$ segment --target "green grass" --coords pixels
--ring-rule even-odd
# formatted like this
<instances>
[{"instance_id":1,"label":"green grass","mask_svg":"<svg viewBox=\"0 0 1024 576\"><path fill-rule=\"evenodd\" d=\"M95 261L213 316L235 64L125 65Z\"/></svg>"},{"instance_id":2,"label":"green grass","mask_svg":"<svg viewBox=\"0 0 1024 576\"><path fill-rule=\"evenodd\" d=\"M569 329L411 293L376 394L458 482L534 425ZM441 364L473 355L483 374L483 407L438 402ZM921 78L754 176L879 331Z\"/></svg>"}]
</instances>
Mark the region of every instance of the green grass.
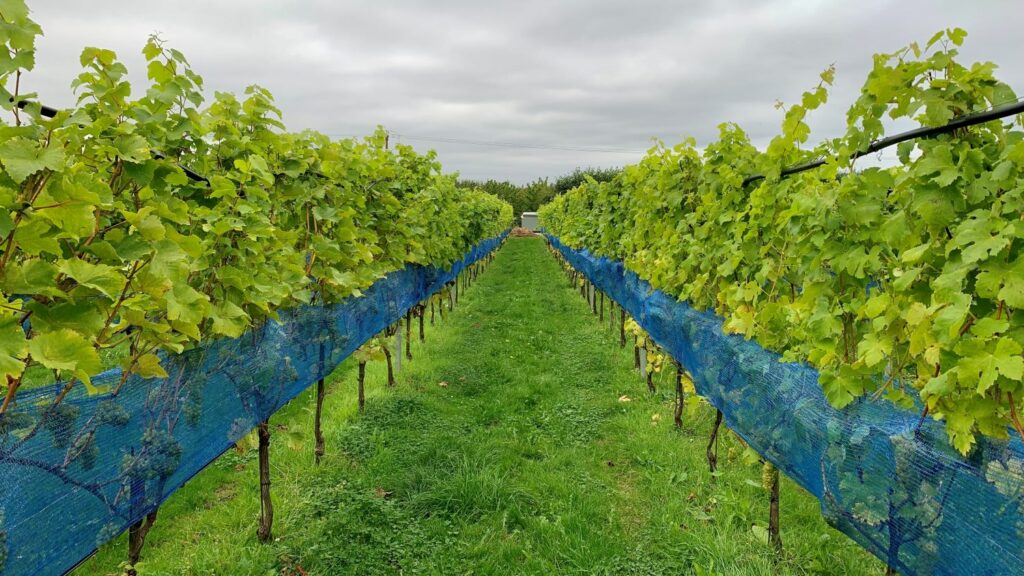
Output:
<instances>
[{"instance_id":1,"label":"green grass","mask_svg":"<svg viewBox=\"0 0 1024 576\"><path fill-rule=\"evenodd\" d=\"M670 374L661 375L658 394L651 395L632 368L632 352L617 348L617 334L600 324L573 290L540 239L511 239L476 285L466 292L454 313L428 332L427 344L414 343L414 361L405 364L396 389L386 389L381 365L368 370L367 411L356 415L354 365L348 361L332 375L326 410L327 456L319 467L312 464L312 395L307 392L273 418L272 470L275 510L274 543L260 546L255 537L258 507L255 453L229 453L200 474L162 508L160 520L149 536L139 574L701 574L881 574L883 566L820 518L817 501L788 480L782 484L782 535L786 553L779 562L751 528L768 522L768 494L760 486L760 467L743 456L743 448L730 433L722 439L719 477L711 478L703 455L714 411L704 404L689 408L682 434L672 428ZM123 536L81 567L77 574L117 574L127 546Z\"/></svg>"}]
</instances>

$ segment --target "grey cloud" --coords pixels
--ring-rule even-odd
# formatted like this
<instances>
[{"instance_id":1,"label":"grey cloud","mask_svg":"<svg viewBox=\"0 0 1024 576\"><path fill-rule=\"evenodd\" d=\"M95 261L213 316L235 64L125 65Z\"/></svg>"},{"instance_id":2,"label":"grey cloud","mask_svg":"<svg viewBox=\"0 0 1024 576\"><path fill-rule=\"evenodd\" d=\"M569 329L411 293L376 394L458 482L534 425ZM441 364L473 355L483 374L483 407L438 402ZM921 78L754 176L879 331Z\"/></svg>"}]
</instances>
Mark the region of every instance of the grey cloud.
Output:
<instances>
[{"instance_id":1,"label":"grey cloud","mask_svg":"<svg viewBox=\"0 0 1024 576\"><path fill-rule=\"evenodd\" d=\"M248 84L258 83L273 91L291 129L313 128L335 136L364 135L381 123L418 148L436 148L446 169L474 178L508 178L522 183L537 177L555 177L579 165L618 165L637 161L638 153L603 153L413 140L411 136L508 143L534 147L646 150L654 137L673 143L692 135L702 144L714 139L720 122L735 121L746 129L755 143L765 144L777 130L782 114L774 109L775 100L792 101L817 82L817 73L835 62L838 78L828 106L810 116L815 139L842 133L845 112L865 78L873 53L893 50L948 26L961 26L971 33L961 54L964 61L991 60L1000 65L999 77L1024 91L1024 63L1016 36L1024 5L1004 0L979 5L960 1L870 0L855 3L806 0L669 2L604 0L485 2L465 0L425 1L283 2L279 0L162 2L99 0L84 2L41 0L30 4L46 35L39 43L36 69L25 81L51 105L66 106L74 102L68 86L78 70L78 53L86 44L114 49L128 65L138 94L146 82L140 49L149 33L157 31L184 53L206 81L207 90L241 91Z\"/></svg>"}]
</instances>

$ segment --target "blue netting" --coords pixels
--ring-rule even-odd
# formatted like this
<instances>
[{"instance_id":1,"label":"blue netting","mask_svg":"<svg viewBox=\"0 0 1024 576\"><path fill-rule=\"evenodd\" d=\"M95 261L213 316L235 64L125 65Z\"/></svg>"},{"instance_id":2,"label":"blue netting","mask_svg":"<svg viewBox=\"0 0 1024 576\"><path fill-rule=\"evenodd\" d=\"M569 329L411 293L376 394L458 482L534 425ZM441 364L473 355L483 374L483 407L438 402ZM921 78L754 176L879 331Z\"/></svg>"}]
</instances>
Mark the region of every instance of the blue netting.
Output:
<instances>
[{"instance_id":1,"label":"blue netting","mask_svg":"<svg viewBox=\"0 0 1024 576\"><path fill-rule=\"evenodd\" d=\"M820 500L826 520L903 574L1024 574L1024 447L1018 437L1011 442L984 438L966 459L950 447L942 424L882 401L863 400L838 411L824 398L816 370L805 364L779 362L779 356L742 337L723 333L721 317L697 310L651 287L621 263L562 245L556 237L548 239L570 264L626 309L650 336L692 375L697 391L723 412L725 423L757 451Z\"/></svg>"},{"instance_id":2,"label":"blue netting","mask_svg":"<svg viewBox=\"0 0 1024 576\"><path fill-rule=\"evenodd\" d=\"M326 374L367 340L403 316L408 309L442 288L466 267L498 247L507 233L479 244L449 270L411 265L376 282L359 297L331 306L308 306L282 311L280 322L271 322L236 339L222 339L164 361L168 379L130 379L118 396L87 396L79 385L57 409L48 413L37 433L30 434L53 400L57 387L32 390L18 395L16 407L0 420L0 574L61 574L140 519L262 421ZM112 371L92 379L97 387L118 382L121 371Z\"/></svg>"}]
</instances>

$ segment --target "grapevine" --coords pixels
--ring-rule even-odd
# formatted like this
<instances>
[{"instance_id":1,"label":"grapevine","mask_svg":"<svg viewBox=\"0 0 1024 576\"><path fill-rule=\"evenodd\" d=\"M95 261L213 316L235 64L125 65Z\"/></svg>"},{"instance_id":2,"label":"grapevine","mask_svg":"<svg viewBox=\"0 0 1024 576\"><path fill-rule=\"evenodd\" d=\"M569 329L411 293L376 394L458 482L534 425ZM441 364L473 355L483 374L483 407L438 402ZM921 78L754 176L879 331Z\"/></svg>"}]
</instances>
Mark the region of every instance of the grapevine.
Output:
<instances>
[{"instance_id":1,"label":"grapevine","mask_svg":"<svg viewBox=\"0 0 1024 576\"><path fill-rule=\"evenodd\" d=\"M143 47L150 85L134 100L124 66L111 51L86 47L81 56L83 71L73 83L80 105L45 118L31 95L9 91L23 72L32 69L34 41L41 32L20 1L1 16L12 31L5 44L13 57L0 64L0 98L8 102L13 122L2 126L0 190L0 287L5 305L0 310L0 363L4 392L0 418L5 418L28 374L66 383L54 405L77 385L93 392L117 392L130 376L167 377L161 358L196 346L208 338L240 336L248 328L276 318L278 310L315 301L329 303L357 295L384 274L410 264L450 265L480 239L497 234L512 221L509 205L473 189L456 188L453 176L442 175L433 152L421 156L408 146L386 147L383 129L366 139L333 141L315 132L288 133L268 91L251 85L242 98L219 92L206 104L202 78L191 69L184 55L154 36ZM124 370L114 390L93 389L90 377L101 370L108 355ZM203 181L187 178L182 165L206 177Z\"/></svg>"},{"instance_id":2,"label":"grapevine","mask_svg":"<svg viewBox=\"0 0 1024 576\"><path fill-rule=\"evenodd\" d=\"M943 420L951 443L964 454L970 452L979 433L1005 439L1011 427L1024 436L1019 416L1024 388L1024 315L1024 255L1021 251L1019 216L1024 205L1024 134L1018 122L993 121L926 139L905 141L898 146L899 165L890 168L857 166L856 154L884 134L884 120L906 118L925 126L942 126L954 118L1017 99L1012 89L993 75L993 63L960 64L955 59L967 33L951 28L893 53L875 55L873 68L847 115L847 133L808 149L807 114L825 104L835 71L830 67L797 104L785 107L781 133L760 151L736 124L721 124L720 139L699 150L692 139L671 147L658 143L643 159L609 182L588 182L543 207L539 216L546 228L568 245L620 260L656 288L724 318L724 328L782 354L783 361L805 361L817 368L825 395L834 406L843 407L860 398L885 399L909 409L921 398L926 416ZM782 168L822 157L827 161L817 169L780 179ZM753 173L767 176L743 186Z\"/></svg>"},{"instance_id":3,"label":"grapevine","mask_svg":"<svg viewBox=\"0 0 1024 576\"><path fill-rule=\"evenodd\" d=\"M203 81L182 53L153 35L143 47L149 84L136 93L126 79L128 70L111 50L88 47L80 55L82 71L71 85L78 99L75 107L58 111L42 107L22 76L33 67L36 38L42 33L23 0L9 0L0 12L5 58L0 59L0 99L8 113L0 129L0 461L33 467L93 494L109 511L112 522L98 532L101 541L115 535L122 517L131 518L129 566L136 563L166 481L179 468L183 450L173 432L179 420L196 427L202 413L203 373L184 370L202 355L181 355L219 338L260 338L285 309L309 305L326 306L357 296L387 274L410 265L451 266L480 241L497 235L512 223L511 206L493 196L455 184L455 175L443 174L434 152L420 154L408 146L390 146L383 128L362 139L333 140L315 132L289 133L268 89L250 85L241 96L219 92L207 101ZM288 357L264 364L277 368L253 374L222 374L236 389L248 416L262 415L259 420L237 418L229 435L236 438L259 422L261 494L260 540L271 539L268 407L281 395L281 382L298 376ZM114 498L73 474L94 469L101 454L96 439L103 429L123 427L134 418L143 429L142 445L121 460ZM149 379L166 379L153 403L182 406L173 416L125 411L116 400L124 388ZM37 461L21 453L38 436L63 454L62 462ZM90 416L65 398L105 394L104 404ZM92 377L108 367L121 370L98 386ZM19 403L25 388L57 382ZM323 455L323 439L317 426L316 459ZM318 410L325 390L318 384ZM321 343L321 371L326 367Z\"/></svg>"}]
</instances>

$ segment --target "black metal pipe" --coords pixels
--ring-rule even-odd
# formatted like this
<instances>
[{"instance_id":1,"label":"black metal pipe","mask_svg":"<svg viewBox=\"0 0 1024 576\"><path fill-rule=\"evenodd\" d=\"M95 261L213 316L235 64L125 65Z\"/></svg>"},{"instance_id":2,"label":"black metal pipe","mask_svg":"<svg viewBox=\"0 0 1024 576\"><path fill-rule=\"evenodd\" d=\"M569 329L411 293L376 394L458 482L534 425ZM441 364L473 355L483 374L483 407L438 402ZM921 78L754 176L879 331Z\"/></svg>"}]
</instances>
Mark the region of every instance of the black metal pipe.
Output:
<instances>
[{"instance_id":1,"label":"black metal pipe","mask_svg":"<svg viewBox=\"0 0 1024 576\"><path fill-rule=\"evenodd\" d=\"M186 167L177 164L180 169L182 169L188 178L194 181L198 181L203 182L208 185L210 184L209 179L193 171ZM158 152L153 152L152 154L154 159L165 159L166 157L162 154Z\"/></svg>"},{"instance_id":2,"label":"black metal pipe","mask_svg":"<svg viewBox=\"0 0 1024 576\"><path fill-rule=\"evenodd\" d=\"M54 108L40 104L40 114L46 117L51 118L55 117L58 112L58 110ZM31 101L21 100L17 103L19 108L24 109Z\"/></svg>"},{"instance_id":3,"label":"black metal pipe","mask_svg":"<svg viewBox=\"0 0 1024 576\"><path fill-rule=\"evenodd\" d=\"M943 126L931 127L921 127L877 140L873 142L864 150L853 153L852 158L858 158L909 140L929 137L953 131L957 129L975 125L1017 114L1024 113L1024 100L996 106L986 111L958 116ZM821 166L825 163L825 159L821 158L816 160L786 168L781 171L780 177L806 171ZM744 186L766 177L760 174L747 177L743 182Z\"/></svg>"},{"instance_id":4,"label":"black metal pipe","mask_svg":"<svg viewBox=\"0 0 1024 576\"><path fill-rule=\"evenodd\" d=\"M184 166L178 165L184 172L188 178L194 181L198 181L203 182L209 185L209 179L195 172ZM45 117L52 118L57 115L58 110L54 108L40 104L40 114ZM164 155L158 152L152 152L153 159L167 159ZM31 102L24 100L20 100L17 104L19 108L23 109Z\"/></svg>"}]
</instances>

